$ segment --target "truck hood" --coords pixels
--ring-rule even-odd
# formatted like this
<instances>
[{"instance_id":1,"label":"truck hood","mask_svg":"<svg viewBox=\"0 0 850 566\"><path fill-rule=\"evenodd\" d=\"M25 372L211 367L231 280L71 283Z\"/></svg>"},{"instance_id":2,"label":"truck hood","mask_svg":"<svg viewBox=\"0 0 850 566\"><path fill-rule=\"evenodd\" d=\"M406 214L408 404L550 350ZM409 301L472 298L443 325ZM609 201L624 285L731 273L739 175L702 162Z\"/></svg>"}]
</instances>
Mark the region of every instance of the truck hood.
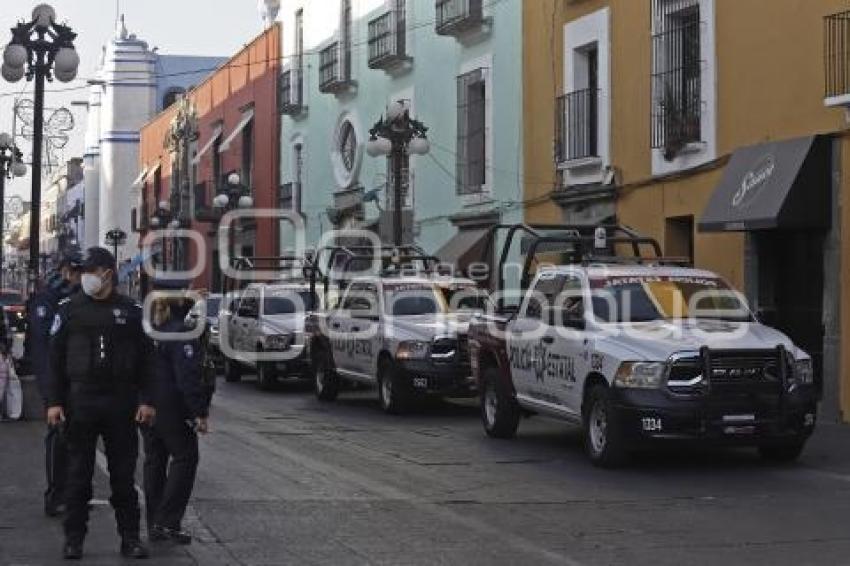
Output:
<instances>
[{"instance_id":1,"label":"truck hood","mask_svg":"<svg viewBox=\"0 0 850 566\"><path fill-rule=\"evenodd\" d=\"M747 323L707 320L699 321L678 321L674 323L666 321L604 325L598 342L611 348L624 350L622 356L631 355L635 360L663 361L676 352L689 351L697 351L704 346L713 349L773 349L782 344L796 359L809 358L807 354L795 346L789 337L775 329L756 323Z\"/></svg>"},{"instance_id":2,"label":"truck hood","mask_svg":"<svg viewBox=\"0 0 850 566\"><path fill-rule=\"evenodd\" d=\"M398 339L405 340L422 340L427 341L438 336L456 336L468 333L469 323L468 318L457 316L453 314L434 314L427 315L396 317L387 324L387 329L393 331Z\"/></svg>"}]
</instances>

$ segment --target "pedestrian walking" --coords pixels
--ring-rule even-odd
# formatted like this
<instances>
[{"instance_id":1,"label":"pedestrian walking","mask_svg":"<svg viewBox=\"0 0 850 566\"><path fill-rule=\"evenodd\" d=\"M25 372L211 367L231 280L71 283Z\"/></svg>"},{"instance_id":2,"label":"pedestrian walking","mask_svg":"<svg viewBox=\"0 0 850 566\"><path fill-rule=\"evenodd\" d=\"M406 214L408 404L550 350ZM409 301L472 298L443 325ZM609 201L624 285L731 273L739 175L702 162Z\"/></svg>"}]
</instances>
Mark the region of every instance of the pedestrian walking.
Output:
<instances>
[{"instance_id":1,"label":"pedestrian walking","mask_svg":"<svg viewBox=\"0 0 850 566\"><path fill-rule=\"evenodd\" d=\"M182 529L182 521L193 489L199 458L198 433L205 434L208 430L209 394L202 382L203 352L199 341L183 337L192 329L185 320L189 310L186 300L162 297L153 301L153 327L163 336L155 342L155 378L151 396L158 416L153 426L142 427L145 454L144 471L144 486L149 537L152 542L169 541L189 545L192 540L191 535ZM172 282L155 282L154 287L161 289L183 287Z\"/></svg>"},{"instance_id":2,"label":"pedestrian walking","mask_svg":"<svg viewBox=\"0 0 850 566\"><path fill-rule=\"evenodd\" d=\"M46 408L47 398L47 386L50 371L49 356L50 329L60 302L79 290L80 272L83 257L79 249L71 247L60 260L59 270L49 276L43 289L31 299L28 315L29 322L27 330L31 367L36 379L38 388ZM48 425L45 440L45 450L46 488L44 495L44 510L46 515L53 517L60 515L65 509L64 494L67 465L67 449L64 437L64 428L62 424L54 426Z\"/></svg>"},{"instance_id":3,"label":"pedestrian walking","mask_svg":"<svg viewBox=\"0 0 850 566\"><path fill-rule=\"evenodd\" d=\"M15 370L14 361L5 343L0 343L0 421L18 420L21 416L22 412L22 404L21 385Z\"/></svg>"},{"instance_id":4,"label":"pedestrian walking","mask_svg":"<svg viewBox=\"0 0 850 566\"><path fill-rule=\"evenodd\" d=\"M115 257L105 248L94 247L87 250L82 265L81 292L61 302L52 326L47 419L51 427L65 423L69 462L65 501L66 505L64 558L81 559L87 528L97 442L102 438L109 470L111 493L110 502L114 510L121 542L120 553L125 557L146 558L149 552L140 539L140 510L134 479L138 450L137 424L151 424L156 413L149 400L149 390L152 379L153 346L143 329L141 307L130 299L118 293Z\"/></svg>"}]
</instances>

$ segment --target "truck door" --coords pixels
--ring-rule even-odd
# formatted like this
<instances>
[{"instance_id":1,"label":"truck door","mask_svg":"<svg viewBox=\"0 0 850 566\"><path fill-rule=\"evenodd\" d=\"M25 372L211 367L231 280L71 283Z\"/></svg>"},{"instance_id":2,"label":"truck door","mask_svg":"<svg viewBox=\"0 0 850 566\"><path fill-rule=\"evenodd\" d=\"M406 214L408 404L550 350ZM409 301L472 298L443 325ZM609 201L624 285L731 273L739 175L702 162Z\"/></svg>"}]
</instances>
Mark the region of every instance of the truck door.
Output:
<instances>
[{"instance_id":1,"label":"truck door","mask_svg":"<svg viewBox=\"0 0 850 566\"><path fill-rule=\"evenodd\" d=\"M543 321L546 327L541 355L545 367L543 385L547 400L579 416L582 398L581 388L577 384L579 375L586 375L586 364L583 358L585 354L585 304L582 281L577 275L564 274L559 293L548 314L544 312Z\"/></svg>"},{"instance_id":2,"label":"truck door","mask_svg":"<svg viewBox=\"0 0 850 566\"><path fill-rule=\"evenodd\" d=\"M351 311L351 325L349 329L352 338L355 342L352 360L353 371L372 379L376 379L376 367L380 343L379 324L381 308L377 284L371 283L365 283L362 288L362 300L357 303L357 308Z\"/></svg>"},{"instance_id":3,"label":"truck door","mask_svg":"<svg viewBox=\"0 0 850 566\"><path fill-rule=\"evenodd\" d=\"M551 398L551 387L547 387L547 354L555 344L556 338L554 331L544 318L551 312L563 285L565 275L554 272L546 272L539 275L531 287L522 304L518 316L509 322L506 329L506 340L513 384L519 397L554 403L555 399Z\"/></svg>"}]
</instances>

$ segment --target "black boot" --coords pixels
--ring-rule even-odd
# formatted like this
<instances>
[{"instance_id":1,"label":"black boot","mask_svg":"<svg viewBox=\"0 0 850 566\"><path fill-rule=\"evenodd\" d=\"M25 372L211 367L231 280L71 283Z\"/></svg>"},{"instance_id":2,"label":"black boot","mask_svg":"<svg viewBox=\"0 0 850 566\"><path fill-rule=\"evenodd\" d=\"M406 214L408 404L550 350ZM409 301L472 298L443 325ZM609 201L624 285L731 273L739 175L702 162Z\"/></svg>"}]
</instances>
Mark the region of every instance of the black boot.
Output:
<instances>
[{"instance_id":1,"label":"black boot","mask_svg":"<svg viewBox=\"0 0 850 566\"><path fill-rule=\"evenodd\" d=\"M151 542L157 542L170 541L182 545L189 545L192 541L192 536L185 531L178 529L174 529L155 524L151 529L149 535Z\"/></svg>"},{"instance_id":2,"label":"black boot","mask_svg":"<svg viewBox=\"0 0 850 566\"><path fill-rule=\"evenodd\" d=\"M83 556L83 548L82 543L67 541L63 548L63 558L67 560L80 560Z\"/></svg>"},{"instance_id":3,"label":"black boot","mask_svg":"<svg viewBox=\"0 0 850 566\"><path fill-rule=\"evenodd\" d=\"M120 551L121 555L128 558L145 559L149 557L149 553L147 547L137 538L126 538L122 540Z\"/></svg>"}]
</instances>

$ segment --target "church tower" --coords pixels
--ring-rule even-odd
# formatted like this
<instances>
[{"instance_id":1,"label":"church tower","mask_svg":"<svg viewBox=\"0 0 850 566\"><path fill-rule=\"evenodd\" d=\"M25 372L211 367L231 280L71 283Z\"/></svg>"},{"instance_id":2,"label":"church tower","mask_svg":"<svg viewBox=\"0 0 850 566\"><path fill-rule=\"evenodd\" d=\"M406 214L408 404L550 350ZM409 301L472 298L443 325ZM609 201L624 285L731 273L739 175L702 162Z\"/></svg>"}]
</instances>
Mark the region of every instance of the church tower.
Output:
<instances>
[{"instance_id":1,"label":"church tower","mask_svg":"<svg viewBox=\"0 0 850 566\"><path fill-rule=\"evenodd\" d=\"M106 233L118 227L127 234L126 244L119 248L119 261L133 256L138 248L138 238L131 228L132 196L135 192L132 186L139 173L139 131L146 121L155 113L157 92L156 55L148 49L148 44L128 32L122 15L116 25L115 38L107 45L101 76L103 87L100 110L100 172L98 182L99 196L97 225L98 243L104 246ZM94 204L87 199L86 210Z\"/></svg>"},{"instance_id":2,"label":"church tower","mask_svg":"<svg viewBox=\"0 0 850 566\"><path fill-rule=\"evenodd\" d=\"M85 233L80 244L83 249L100 244L99 224L99 211L100 145L101 99L103 91L103 85L96 79L91 85L89 92L88 109L84 154L85 218ZM99 76L103 68L105 56L105 46L95 75Z\"/></svg>"}]
</instances>

